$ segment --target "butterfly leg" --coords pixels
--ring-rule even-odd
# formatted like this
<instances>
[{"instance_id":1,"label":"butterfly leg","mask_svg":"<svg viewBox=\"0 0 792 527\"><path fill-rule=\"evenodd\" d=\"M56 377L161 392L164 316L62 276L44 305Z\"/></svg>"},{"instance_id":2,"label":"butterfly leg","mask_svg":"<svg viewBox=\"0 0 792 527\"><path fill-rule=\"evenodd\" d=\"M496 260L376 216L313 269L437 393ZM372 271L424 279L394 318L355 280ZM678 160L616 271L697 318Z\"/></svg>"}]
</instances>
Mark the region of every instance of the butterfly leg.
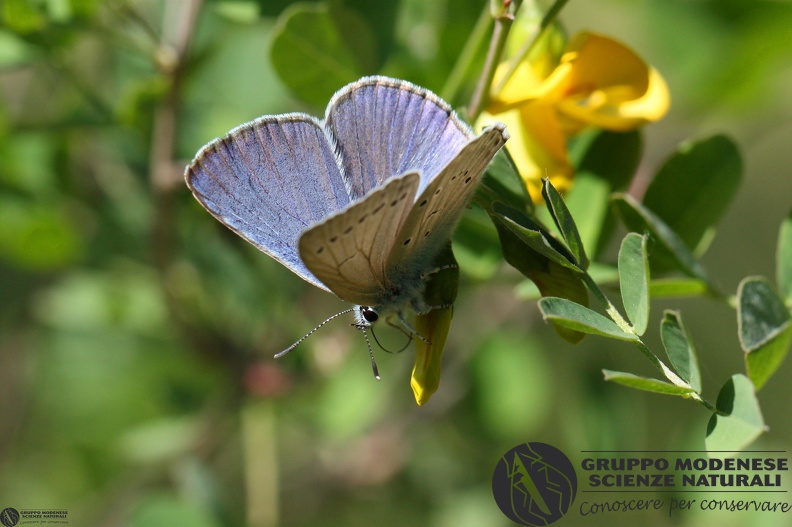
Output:
<instances>
[{"instance_id":1,"label":"butterfly leg","mask_svg":"<svg viewBox=\"0 0 792 527\"><path fill-rule=\"evenodd\" d=\"M431 342L423 336L410 324L406 320L400 311L397 315L399 322L408 330L411 335L414 335L427 344L431 345Z\"/></svg>"},{"instance_id":2,"label":"butterfly leg","mask_svg":"<svg viewBox=\"0 0 792 527\"><path fill-rule=\"evenodd\" d=\"M385 321L387 325L395 329L412 339L412 334L403 327L392 322L389 316Z\"/></svg>"}]
</instances>

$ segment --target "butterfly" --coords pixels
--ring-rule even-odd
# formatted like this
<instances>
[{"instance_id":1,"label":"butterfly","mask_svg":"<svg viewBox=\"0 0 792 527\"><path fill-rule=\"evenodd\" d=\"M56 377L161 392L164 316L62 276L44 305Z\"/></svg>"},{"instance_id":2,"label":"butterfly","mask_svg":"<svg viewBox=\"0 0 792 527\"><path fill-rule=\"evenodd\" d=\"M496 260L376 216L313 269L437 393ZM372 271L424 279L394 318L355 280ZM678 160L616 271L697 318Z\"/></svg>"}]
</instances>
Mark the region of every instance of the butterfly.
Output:
<instances>
[{"instance_id":1,"label":"butterfly","mask_svg":"<svg viewBox=\"0 0 792 527\"><path fill-rule=\"evenodd\" d=\"M407 308L421 314L436 306L427 306L422 296L426 276L433 271L433 260L447 242L491 160L509 137L504 125L498 122L477 136L442 99L428 90L403 80L371 75L341 88L330 100L323 121L304 113L264 116L231 130L225 137L211 141L199 151L185 171L185 180L197 200L217 219L253 245L314 286L334 294L356 306L327 319L314 330L342 313L354 312L355 327L364 331L381 317L396 316L411 335L417 334L403 316ZM275 356L284 355L302 341L305 337ZM378 377L373 355L369 347L374 373Z\"/></svg>"}]
</instances>

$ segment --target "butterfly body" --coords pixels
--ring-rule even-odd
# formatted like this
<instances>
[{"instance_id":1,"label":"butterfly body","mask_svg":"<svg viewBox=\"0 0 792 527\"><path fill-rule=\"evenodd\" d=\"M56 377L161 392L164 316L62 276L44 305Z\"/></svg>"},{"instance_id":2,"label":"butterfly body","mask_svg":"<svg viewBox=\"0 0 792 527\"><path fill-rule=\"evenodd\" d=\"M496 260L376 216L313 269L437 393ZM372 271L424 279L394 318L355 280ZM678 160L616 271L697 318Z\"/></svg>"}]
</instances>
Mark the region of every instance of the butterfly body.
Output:
<instances>
[{"instance_id":1,"label":"butterfly body","mask_svg":"<svg viewBox=\"0 0 792 527\"><path fill-rule=\"evenodd\" d=\"M331 99L323 121L301 113L262 117L235 129L201 149L187 169L184 177L196 198L217 219L308 282L356 305L354 312L357 326L366 327L379 317L395 314L403 321L402 312L408 307L419 313L428 309L422 294L426 274L432 271L434 258L443 249L491 159L509 137L502 123L488 128L477 137L441 98L408 82L382 77L366 77L342 89Z\"/></svg>"}]
</instances>

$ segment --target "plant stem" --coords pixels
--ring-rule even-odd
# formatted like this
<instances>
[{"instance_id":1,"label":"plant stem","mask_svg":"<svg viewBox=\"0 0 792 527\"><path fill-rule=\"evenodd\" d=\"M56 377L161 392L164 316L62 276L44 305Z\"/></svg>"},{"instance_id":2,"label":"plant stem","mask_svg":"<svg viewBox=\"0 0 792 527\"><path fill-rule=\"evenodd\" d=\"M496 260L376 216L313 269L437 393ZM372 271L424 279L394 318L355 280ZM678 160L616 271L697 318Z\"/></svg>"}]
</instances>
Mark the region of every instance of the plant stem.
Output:
<instances>
[{"instance_id":1,"label":"plant stem","mask_svg":"<svg viewBox=\"0 0 792 527\"><path fill-rule=\"evenodd\" d=\"M533 48L543 35L547 29L554 23L562 9L569 0L556 0L550 8L545 14L540 23L534 30L532 34L527 39L516 55L511 60L505 75L499 80L498 84L493 91L496 93L502 91L508 81L514 73L520 64L530 53Z\"/></svg>"},{"instance_id":2,"label":"plant stem","mask_svg":"<svg viewBox=\"0 0 792 527\"><path fill-rule=\"evenodd\" d=\"M690 388L689 384L678 376L674 371L669 368L639 339L633 342L638 348L652 363L656 368L662 372L666 379L670 381L673 384L680 387Z\"/></svg>"},{"instance_id":3,"label":"plant stem","mask_svg":"<svg viewBox=\"0 0 792 527\"><path fill-rule=\"evenodd\" d=\"M635 335L633 327L626 321L587 272L583 276L584 282L591 293L601 302L605 305L606 311L611 318L621 329L627 333ZM638 338L632 342L665 377L669 381L673 384L681 387L690 388L690 384L681 378L661 360ZM709 409L713 409L712 405L703 399L697 394L694 393L690 396L703 404Z\"/></svg>"},{"instance_id":4,"label":"plant stem","mask_svg":"<svg viewBox=\"0 0 792 527\"><path fill-rule=\"evenodd\" d=\"M721 411L718 410L716 406L712 405L708 400L702 398L698 393L693 393L695 394L691 394L691 398L696 401L702 405L710 411L715 414L724 415Z\"/></svg>"},{"instance_id":5,"label":"plant stem","mask_svg":"<svg viewBox=\"0 0 792 527\"><path fill-rule=\"evenodd\" d=\"M583 280L585 284L594 297L602 303L607 313L614 322L624 331L628 333L634 333L633 329L629 322L622 317L618 310L607 297L588 273L583 273Z\"/></svg>"},{"instance_id":6,"label":"plant stem","mask_svg":"<svg viewBox=\"0 0 792 527\"><path fill-rule=\"evenodd\" d=\"M469 120L474 123L488 102L490 89L492 84L497 66L499 62L513 21L514 15L519 8L520 1L513 1L511 7L504 6L502 13L493 15L495 22L486 59L482 73L479 78L468 109Z\"/></svg>"}]
</instances>

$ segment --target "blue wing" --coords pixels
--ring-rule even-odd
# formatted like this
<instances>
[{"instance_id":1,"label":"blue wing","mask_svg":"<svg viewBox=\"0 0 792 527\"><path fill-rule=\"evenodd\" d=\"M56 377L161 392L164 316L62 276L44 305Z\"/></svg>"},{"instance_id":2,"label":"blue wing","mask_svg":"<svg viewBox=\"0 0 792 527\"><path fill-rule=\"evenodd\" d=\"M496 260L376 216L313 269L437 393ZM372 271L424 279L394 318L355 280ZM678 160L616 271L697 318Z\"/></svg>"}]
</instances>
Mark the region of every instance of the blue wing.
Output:
<instances>
[{"instance_id":1,"label":"blue wing","mask_svg":"<svg viewBox=\"0 0 792 527\"><path fill-rule=\"evenodd\" d=\"M348 205L351 199L331 144L320 122L306 114L288 114L277 116L266 116L236 128L225 137L213 141L200 150L185 172L186 182L199 202L215 217L242 237L307 281L325 290L330 290L309 271L300 258L297 247L300 235L307 229Z\"/></svg>"},{"instance_id":2,"label":"blue wing","mask_svg":"<svg viewBox=\"0 0 792 527\"><path fill-rule=\"evenodd\" d=\"M325 128L334 141L335 148L353 197L360 198L392 177L413 171L421 173L418 194L426 187L475 135L471 129L457 117L449 105L429 91L404 81L375 76L364 78L341 89L331 100L326 111Z\"/></svg>"}]
</instances>

